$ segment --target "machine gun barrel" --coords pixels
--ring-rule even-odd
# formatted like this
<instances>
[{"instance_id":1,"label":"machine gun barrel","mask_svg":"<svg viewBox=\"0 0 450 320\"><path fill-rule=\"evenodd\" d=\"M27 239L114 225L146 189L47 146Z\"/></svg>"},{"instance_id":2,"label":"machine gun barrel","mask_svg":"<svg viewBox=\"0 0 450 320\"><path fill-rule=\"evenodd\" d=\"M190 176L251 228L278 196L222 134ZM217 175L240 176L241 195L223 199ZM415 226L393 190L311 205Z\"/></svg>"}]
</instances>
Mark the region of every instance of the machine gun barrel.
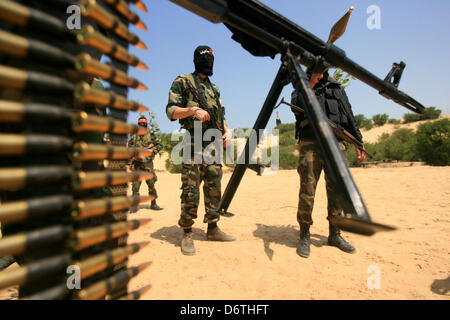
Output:
<instances>
[{"instance_id":1,"label":"machine gun barrel","mask_svg":"<svg viewBox=\"0 0 450 320\"><path fill-rule=\"evenodd\" d=\"M277 53L284 54L289 46L299 59L300 63L311 68L323 58L323 70L332 67L337 67L357 78L379 91L381 95L395 102L416 113L425 113L425 107L420 103L405 93L397 89L395 85L390 82L381 79L346 56L345 51L331 43L326 43L306 30L256 0L212 0L208 1L198 0L170 0L175 3L215 23L223 22L236 34L232 37L253 54L246 46L245 42L249 39L254 42L256 40L270 52L273 57Z\"/></svg>"}]
</instances>

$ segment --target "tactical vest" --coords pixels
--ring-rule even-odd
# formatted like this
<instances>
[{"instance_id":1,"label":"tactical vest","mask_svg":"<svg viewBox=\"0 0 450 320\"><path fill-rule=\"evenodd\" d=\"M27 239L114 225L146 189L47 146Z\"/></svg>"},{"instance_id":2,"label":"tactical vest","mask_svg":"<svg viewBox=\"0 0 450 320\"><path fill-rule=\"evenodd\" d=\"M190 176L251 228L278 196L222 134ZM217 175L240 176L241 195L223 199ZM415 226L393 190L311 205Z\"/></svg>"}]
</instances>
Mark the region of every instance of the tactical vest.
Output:
<instances>
[{"instance_id":1,"label":"tactical vest","mask_svg":"<svg viewBox=\"0 0 450 320\"><path fill-rule=\"evenodd\" d=\"M348 130L351 123L349 118L351 115L350 106L348 101L344 96L342 91L343 89L339 83L328 81L322 81L314 87L315 94L326 116L333 122L340 125ZM305 114L301 113L295 113L296 119L296 138L299 139L303 137L312 137L312 130ZM301 105L301 98L298 97L298 94L295 90L292 94L292 103L304 109L304 106Z\"/></svg>"},{"instance_id":2,"label":"tactical vest","mask_svg":"<svg viewBox=\"0 0 450 320\"><path fill-rule=\"evenodd\" d=\"M190 83L192 88L196 91L197 96L201 97L202 96L205 98L203 102L201 101L197 101L191 92L190 94L189 92L185 107L201 106L205 103L210 107L212 107L215 111L217 121L214 125L212 121L206 121L202 123L202 129L208 129L216 127L219 128L223 128L224 120L224 108L221 106L218 94L213 88L212 84L204 86L201 85L202 81L199 80L197 85L193 74L187 74L179 76ZM193 130L194 126L194 121L197 120L194 116L178 120L183 128L189 130ZM189 88L186 84L185 89L189 91Z\"/></svg>"}]
</instances>

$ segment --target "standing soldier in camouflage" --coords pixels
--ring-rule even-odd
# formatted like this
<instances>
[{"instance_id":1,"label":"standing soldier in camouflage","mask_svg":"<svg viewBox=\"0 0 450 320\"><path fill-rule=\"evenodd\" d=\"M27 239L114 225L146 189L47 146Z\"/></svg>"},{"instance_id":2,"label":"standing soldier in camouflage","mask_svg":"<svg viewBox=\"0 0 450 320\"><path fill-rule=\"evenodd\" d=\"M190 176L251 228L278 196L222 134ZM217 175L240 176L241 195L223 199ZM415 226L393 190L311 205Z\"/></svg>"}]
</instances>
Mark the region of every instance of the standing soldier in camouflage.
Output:
<instances>
[{"instance_id":1,"label":"standing soldier in camouflage","mask_svg":"<svg viewBox=\"0 0 450 320\"><path fill-rule=\"evenodd\" d=\"M149 157L132 159L130 167L131 170L144 170L153 173L154 177L152 179L146 180L149 196L153 196L156 198L151 203L150 209L155 210L161 210L163 209L156 204L157 192L155 186L157 179L153 163L154 158L161 149L162 145L158 137L153 132L149 132L145 135L137 135L135 134L131 136L128 142L128 147L145 148L152 150L153 154ZM139 195L140 186L142 181L132 182L132 191L133 195ZM142 115L138 120L138 125L147 128L148 126L148 120ZM134 206L130 211L130 213L135 213L138 209Z\"/></svg>"},{"instance_id":2,"label":"standing soldier in camouflage","mask_svg":"<svg viewBox=\"0 0 450 320\"><path fill-rule=\"evenodd\" d=\"M296 136L299 140L299 159L298 172L300 176L300 187L297 219L300 225L300 240L297 249L297 253L302 257L307 258L310 254L310 236L309 229L313 222L312 217L316 188L325 160L322 156L317 142L305 114L296 112L292 109L296 117ZM344 90L340 84L326 73L324 75L314 79L309 71L310 83L323 110L328 118L335 123L340 125L349 132L358 140L362 143L362 136L353 114L350 103ZM325 176L328 206L328 221L331 217L341 215L343 211L333 185L329 179L327 172L325 170ZM356 249L353 246L343 239L338 228L330 223L329 230L328 245L335 246L347 253L355 253ZM292 94L292 103L301 107L301 99L295 90ZM364 161L367 155L357 148L358 163ZM347 146L346 142L338 140L339 146L345 156Z\"/></svg>"},{"instance_id":3,"label":"standing soldier in camouflage","mask_svg":"<svg viewBox=\"0 0 450 320\"><path fill-rule=\"evenodd\" d=\"M194 121L201 121L202 132L208 129L219 128L223 145L227 145L231 139L231 132L225 122L223 108L221 104L219 88L210 82L209 78L213 73L214 54L209 46L200 46L195 49L194 56L195 72L177 77L172 84L169 94L169 99L166 109L167 116L172 121L178 119L182 127L191 134L191 148L194 144ZM184 232L181 244L181 252L186 255L195 255L195 249L192 237L192 226L196 218L200 194L199 190L201 182L204 182L203 190L206 211L203 222L208 224L207 233L207 240L214 241L234 241L236 237L223 233L217 225L220 216L217 212L208 208L216 209L221 197L222 163L206 163L204 157L201 157L201 163L194 163L194 155L186 160L184 156L181 178L182 182L181 207L181 215L178 223ZM202 142L202 155L207 143ZM206 106L209 111L205 111Z\"/></svg>"}]
</instances>

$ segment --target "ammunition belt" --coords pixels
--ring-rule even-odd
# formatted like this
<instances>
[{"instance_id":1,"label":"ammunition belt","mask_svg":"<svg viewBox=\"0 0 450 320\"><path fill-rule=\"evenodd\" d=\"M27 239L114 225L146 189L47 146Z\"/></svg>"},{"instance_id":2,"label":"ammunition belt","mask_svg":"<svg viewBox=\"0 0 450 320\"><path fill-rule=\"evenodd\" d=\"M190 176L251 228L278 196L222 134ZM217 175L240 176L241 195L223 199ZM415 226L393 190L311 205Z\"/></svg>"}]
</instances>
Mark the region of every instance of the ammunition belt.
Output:
<instances>
[{"instance_id":1,"label":"ammunition belt","mask_svg":"<svg viewBox=\"0 0 450 320\"><path fill-rule=\"evenodd\" d=\"M148 69L140 59L129 52L130 44L146 50L145 44L129 29L129 22L146 31L146 26L125 0L91 0L69 1L33 0L27 1L1 0L0 5L0 223L2 230L0 241L0 260L9 262L2 265L5 269L12 258L20 264L18 268L0 270L0 289L19 285L18 299L139 299L150 286L128 293L128 281L150 265L128 266L128 257L147 245L147 243L128 244L128 233L149 222L149 220L127 220L128 210L155 197L127 196L128 183L152 178L152 173L141 171L126 172L126 164L132 157L149 157L148 151L126 147L128 134L146 134L147 130L127 122L128 111L148 111L144 104L127 99L129 89L148 90L141 81L128 75L129 66ZM69 29L67 6L77 4L81 9L81 28ZM69 288L67 280L75 268L79 268L81 288ZM146 8L141 0L133 0L137 7L146 12ZM100 62L102 55L108 55L112 63L107 64ZM108 84L108 89L102 88L100 78ZM109 30L108 35L99 30Z\"/></svg>"}]
</instances>

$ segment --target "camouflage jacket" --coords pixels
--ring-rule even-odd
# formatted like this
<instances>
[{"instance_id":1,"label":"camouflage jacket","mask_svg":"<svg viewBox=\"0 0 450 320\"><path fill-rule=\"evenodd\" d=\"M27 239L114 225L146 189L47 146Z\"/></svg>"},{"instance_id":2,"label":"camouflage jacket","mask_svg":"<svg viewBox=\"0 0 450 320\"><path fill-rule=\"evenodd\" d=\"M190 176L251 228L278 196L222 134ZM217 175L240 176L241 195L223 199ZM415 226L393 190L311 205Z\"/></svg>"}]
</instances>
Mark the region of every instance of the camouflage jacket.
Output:
<instances>
[{"instance_id":1,"label":"camouflage jacket","mask_svg":"<svg viewBox=\"0 0 450 320\"><path fill-rule=\"evenodd\" d=\"M166 112L167 116L171 121L175 121L172 116L176 108L181 107L186 108L196 106L200 106L200 102L196 100L186 82L190 81L193 88L196 88L193 78L193 74L185 74L177 77L173 82L169 92L169 99L166 108ZM220 99L220 90L216 85L210 82L209 78L201 79L203 78L198 77L201 86L204 92L205 99L208 106L217 109L218 122L222 121L225 125L224 108L216 102ZM194 128L194 120L197 119L194 116L178 120L183 128L188 130ZM210 121L205 121L201 126L206 129L215 127ZM220 127L219 123L217 127Z\"/></svg>"},{"instance_id":2,"label":"camouflage jacket","mask_svg":"<svg viewBox=\"0 0 450 320\"><path fill-rule=\"evenodd\" d=\"M145 135L131 135L130 139L128 141L128 147L145 148L146 148L151 144L155 145L149 149L154 151L152 156L143 159L139 158L133 161L134 162L146 162L153 161L153 160L155 156L162 148L162 144L159 138L153 133L149 133Z\"/></svg>"}]
</instances>

